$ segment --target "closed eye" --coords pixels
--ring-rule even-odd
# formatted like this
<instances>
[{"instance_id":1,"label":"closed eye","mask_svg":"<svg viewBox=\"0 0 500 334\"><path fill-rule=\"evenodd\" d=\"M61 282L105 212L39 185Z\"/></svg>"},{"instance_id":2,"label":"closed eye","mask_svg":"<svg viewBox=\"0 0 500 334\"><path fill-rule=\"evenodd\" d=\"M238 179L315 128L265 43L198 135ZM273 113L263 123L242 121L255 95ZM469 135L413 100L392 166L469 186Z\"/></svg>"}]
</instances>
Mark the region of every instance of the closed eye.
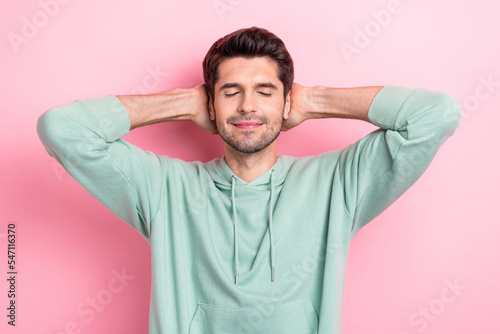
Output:
<instances>
[{"instance_id":1,"label":"closed eye","mask_svg":"<svg viewBox=\"0 0 500 334\"><path fill-rule=\"evenodd\" d=\"M225 97L231 97L236 95L240 92L234 92L236 93L227 94L226 92ZM262 92L258 92L262 95L268 97L269 97L273 94Z\"/></svg>"}]
</instances>

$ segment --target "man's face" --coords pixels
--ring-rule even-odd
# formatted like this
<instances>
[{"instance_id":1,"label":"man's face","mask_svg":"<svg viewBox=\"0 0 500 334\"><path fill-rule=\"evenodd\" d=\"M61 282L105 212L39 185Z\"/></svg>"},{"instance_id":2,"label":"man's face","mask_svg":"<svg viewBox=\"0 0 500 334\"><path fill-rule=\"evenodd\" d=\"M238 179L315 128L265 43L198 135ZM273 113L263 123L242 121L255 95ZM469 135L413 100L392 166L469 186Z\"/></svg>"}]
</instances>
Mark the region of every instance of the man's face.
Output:
<instances>
[{"instance_id":1,"label":"man's face","mask_svg":"<svg viewBox=\"0 0 500 334\"><path fill-rule=\"evenodd\" d=\"M219 80L215 85L213 107L210 103L210 118L215 121L218 131L223 140L235 150L245 153L255 153L267 147L276 140L281 130L284 115L288 115L290 102L290 93L284 101L284 87L278 76L278 66L275 61L267 57L260 57L249 59L237 57L225 60L218 67Z\"/></svg>"}]
</instances>

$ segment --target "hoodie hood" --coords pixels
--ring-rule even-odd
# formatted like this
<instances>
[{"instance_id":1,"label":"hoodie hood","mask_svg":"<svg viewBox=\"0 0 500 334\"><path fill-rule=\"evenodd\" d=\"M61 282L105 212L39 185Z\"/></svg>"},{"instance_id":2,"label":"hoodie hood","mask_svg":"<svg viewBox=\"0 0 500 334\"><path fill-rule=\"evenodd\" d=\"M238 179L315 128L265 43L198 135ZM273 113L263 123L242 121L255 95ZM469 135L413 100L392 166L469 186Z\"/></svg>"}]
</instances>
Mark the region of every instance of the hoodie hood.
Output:
<instances>
[{"instance_id":1,"label":"hoodie hood","mask_svg":"<svg viewBox=\"0 0 500 334\"><path fill-rule=\"evenodd\" d=\"M237 206L244 206L244 203L238 203L236 194L239 192L246 192L256 190L260 192L263 196L267 195L269 199L268 227L267 232L269 234L270 246L270 275L271 281L275 281L275 274L274 241L272 221L273 219L273 212L275 201L279 195L281 187L285 180L290 167L290 163L285 163L286 157L280 155L274 165L258 177L252 181L247 183L236 175L231 169L223 156L222 158L212 160L205 165L205 167L212 178L216 187L223 192L227 192L231 199L234 245L234 265L235 285L238 285L239 279L238 221Z\"/></svg>"},{"instance_id":2,"label":"hoodie hood","mask_svg":"<svg viewBox=\"0 0 500 334\"><path fill-rule=\"evenodd\" d=\"M247 183L235 174L228 165L225 159L225 155L221 158L213 159L213 160L205 164L205 167L212 178L217 188L224 191L231 190L233 176L236 177L236 186L249 186L261 190L269 190L271 183L271 171L273 168L276 172L274 178L275 186L282 185L286 178L290 165L283 162L289 157L280 155L274 165L261 175L252 181Z\"/></svg>"}]
</instances>

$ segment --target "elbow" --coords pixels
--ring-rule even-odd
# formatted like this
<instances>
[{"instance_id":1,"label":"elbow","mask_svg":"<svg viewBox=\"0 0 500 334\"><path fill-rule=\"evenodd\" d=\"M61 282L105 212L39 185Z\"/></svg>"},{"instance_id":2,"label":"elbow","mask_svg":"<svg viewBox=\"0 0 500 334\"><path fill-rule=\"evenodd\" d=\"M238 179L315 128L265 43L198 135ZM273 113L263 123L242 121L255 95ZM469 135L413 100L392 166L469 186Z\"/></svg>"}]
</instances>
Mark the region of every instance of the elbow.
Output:
<instances>
[{"instance_id":1,"label":"elbow","mask_svg":"<svg viewBox=\"0 0 500 334\"><path fill-rule=\"evenodd\" d=\"M461 111L462 109L460 105L454 97L450 95L445 93L441 93L436 96L436 101L435 108L438 114L438 122L442 131L448 136L452 135L460 123L461 117Z\"/></svg>"},{"instance_id":2,"label":"elbow","mask_svg":"<svg viewBox=\"0 0 500 334\"><path fill-rule=\"evenodd\" d=\"M43 114L39 116L37 123L37 133L39 138L45 146L53 141L58 129L58 123L60 123L59 119L59 115L57 113L56 108L50 109L44 112Z\"/></svg>"},{"instance_id":3,"label":"elbow","mask_svg":"<svg viewBox=\"0 0 500 334\"><path fill-rule=\"evenodd\" d=\"M69 119L64 116L65 106L57 106L46 111L41 115L39 117L37 121L37 133L40 140L45 147L52 156L51 152L65 142L65 140L72 125L68 123Z\"/></svg>"}]
</instances>

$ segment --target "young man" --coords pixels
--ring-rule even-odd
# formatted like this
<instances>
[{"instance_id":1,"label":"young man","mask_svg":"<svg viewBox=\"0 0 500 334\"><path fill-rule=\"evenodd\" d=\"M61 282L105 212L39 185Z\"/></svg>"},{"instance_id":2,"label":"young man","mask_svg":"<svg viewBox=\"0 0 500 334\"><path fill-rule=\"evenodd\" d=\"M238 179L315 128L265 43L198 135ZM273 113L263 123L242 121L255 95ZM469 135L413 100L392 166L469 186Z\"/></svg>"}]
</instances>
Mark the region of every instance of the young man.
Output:
<instances>
[{"instance_id":1,"label":"young man","mask_svg":"<svg viewBox=\"0 0 500 334\"><path fill-rule=\"evenodd\" d=\"M449 94L395 86L350 88L306 87L293 83L293 62L282 41L267 30L254 27L237 31L218 40L208 52L203 64L205 85L142 96L106 96L78 101L50 109L39 118L38 133L48 152L95 197L147 239L152 249L152 288L150 312L150 333L341 333L341 310L346 260L349 243L358 230L383 211L414 183L428 166L440 146L454 131L460 120L460 106ZM207 162L188 162L146 152L120 139L132 129L149 124L173 120L190 120L210 133L220 135L224 141L224 157ZM381 128L344 149L301 158L276 155L276 139L281 131L295 127L307 119L329 117L352 118L370 122Z\"/></svg>"}]
</instances>

